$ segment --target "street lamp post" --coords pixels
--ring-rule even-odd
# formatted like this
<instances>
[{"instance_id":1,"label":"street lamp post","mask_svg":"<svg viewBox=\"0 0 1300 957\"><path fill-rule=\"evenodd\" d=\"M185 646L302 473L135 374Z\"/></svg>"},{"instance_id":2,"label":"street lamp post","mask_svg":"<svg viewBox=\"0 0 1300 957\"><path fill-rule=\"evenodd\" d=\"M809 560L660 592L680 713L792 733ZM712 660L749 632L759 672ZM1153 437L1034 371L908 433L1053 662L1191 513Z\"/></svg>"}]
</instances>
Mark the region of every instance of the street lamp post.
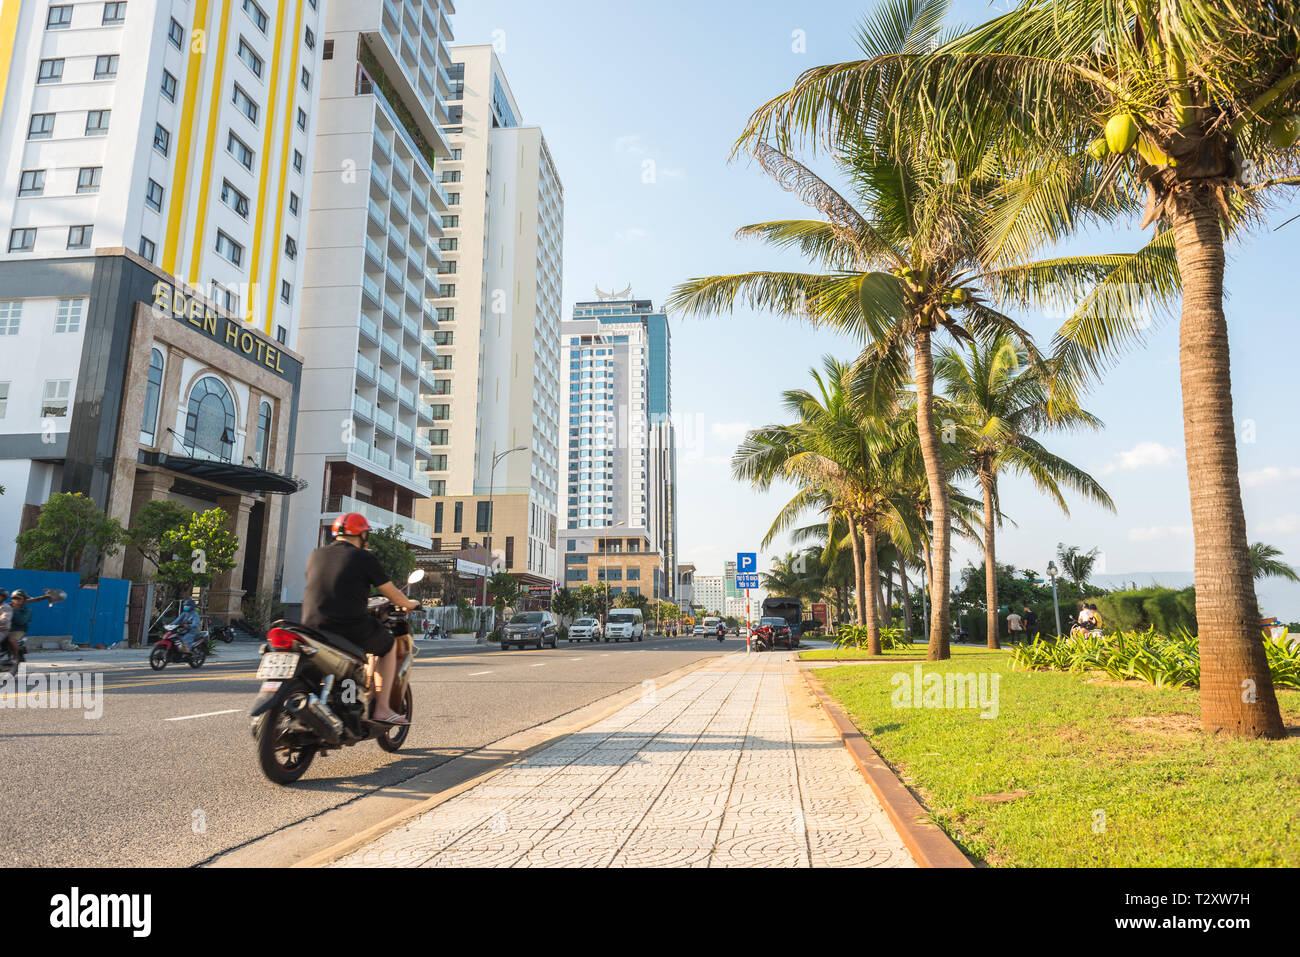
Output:
<instances>
[{"instance_id":1,"label":"street lamp post","mask_svg":"<svg viewBox=\"0 0 1300 957\"><path fill-rule=\"evenodd\" d=\"M605 541L605 547L600 551L601 563L600 570L606 572L606 578L602 583L598 578L598 584L603 584L604 612L602 620L602 633L607 627L610 602L610 591L607 577L608 565L608 541ZM626 528L626 522L618 522L602 527L603 529Z\"/></svg>"},{"instance_id":2,"label":"street lamp post","mask_svg":"<svg viewBox=\"0 0 1300 957\"><path fill-rule=\"evenodd\" d=\"M482 614L486 619L486 597L488 572L492 559L492 533L494 525L494 482L495 470L500 461L514 452L525 451L524 447L519 446L493 455L490 471L490 484L488 526L486 538L486 556L481 594L481 605L485 609ZM486 626L484 626L481 640L486 641Z\"/></svg>"},{"instance_id":3,"label":"street lamp post","mask_svg":"<svg viewBox=\"0 0 1300 957\"><path fill-rule=\"evenodd\" d=\"M1048 562L1046 573L1051 582L1052 588L1057 637L1060 638L1061 634L1061 624L1057 591L1057 584L1058 570L1053 561Z\"/></svg>"}]
</instances>

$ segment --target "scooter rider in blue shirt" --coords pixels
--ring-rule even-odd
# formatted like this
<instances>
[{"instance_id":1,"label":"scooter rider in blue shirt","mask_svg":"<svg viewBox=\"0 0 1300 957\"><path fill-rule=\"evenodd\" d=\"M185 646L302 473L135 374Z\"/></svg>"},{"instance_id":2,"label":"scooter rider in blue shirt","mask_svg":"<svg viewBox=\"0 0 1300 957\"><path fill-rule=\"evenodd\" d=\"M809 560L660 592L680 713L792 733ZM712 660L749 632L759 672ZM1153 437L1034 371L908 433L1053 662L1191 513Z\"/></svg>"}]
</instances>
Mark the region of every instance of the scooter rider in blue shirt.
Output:
<instances>
[{"instance_id":1,"label":"scooter rider in blue shirt","mask_svg":"<svg viewBox=\"0 0 1300 957\"><path fill-rule=\"evenodd\" d=\"M177 639L181 644L181 648L184 653L189 653L188 640L199 633L200 627L200 622L195 602L191 599L187 599L182 604L182 611L175 621L166 626L169 630L178 630Z\"/></svg>"}]
</instances>

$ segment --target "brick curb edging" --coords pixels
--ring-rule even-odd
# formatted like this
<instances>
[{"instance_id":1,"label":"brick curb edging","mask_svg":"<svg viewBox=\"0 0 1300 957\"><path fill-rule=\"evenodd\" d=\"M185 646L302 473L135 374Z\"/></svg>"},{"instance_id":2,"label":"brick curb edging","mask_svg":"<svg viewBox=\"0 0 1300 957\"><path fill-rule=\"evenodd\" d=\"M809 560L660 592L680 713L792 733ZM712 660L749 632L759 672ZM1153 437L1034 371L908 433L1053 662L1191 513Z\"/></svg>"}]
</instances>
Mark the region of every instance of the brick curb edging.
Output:
<instances>
[{"instance_id":1,"label":"brick curb edging","mask_svg":"<svg viewBox=\"0 0 1300 957\"><path fill-rule=\"evenodd\" d=\"M935 822L853 724L834 700L826 693L819 680L810 670L800 668L806 683L832 722L862 775L877 797L918 866L925 868L973 868L971 861Z\"/></svg>"}]
</instances>

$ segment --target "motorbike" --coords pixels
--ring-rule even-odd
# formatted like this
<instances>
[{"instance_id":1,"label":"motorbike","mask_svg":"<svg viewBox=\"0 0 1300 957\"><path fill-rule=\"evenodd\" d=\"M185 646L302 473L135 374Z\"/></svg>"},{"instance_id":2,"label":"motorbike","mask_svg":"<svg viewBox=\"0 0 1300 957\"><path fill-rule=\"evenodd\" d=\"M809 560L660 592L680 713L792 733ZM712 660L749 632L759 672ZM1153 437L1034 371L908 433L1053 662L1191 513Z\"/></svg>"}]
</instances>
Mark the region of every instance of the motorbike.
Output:
<instances>
[{"instance_id":1,"label":"motorbike","mask_svg":"<svg viewBox=\"0 0 1300 957\"><path fill-rule=\"evenodd\" d=\"M213 625L210 631L204 634L226 643L230 643L234 641L235 637L235 633L229 624L218 624Z\"/></svg>"},{"instance_id":2,"label":"motorbike","mask_svg":"<svg viewBox=\"0 0 1300 957\"><path fill-rule=\"evenodd\" d=\"M1093 637L1103 637L1104 633L1100 625L1099 619L1094 619L1092 623L1079 623L1075 617L1069 618L1069 637L1072 638L1084 636Z\"/></svg>"},{"instance_id":3,"label":"motorbike","mask_svg":"<svg viewBox=\"0 0 1300 957\"><path fill-rule=\"evenodd\" d=\"M200 668L205 663L207 655L207 634L202 632L191 637L188 652L181 648L181 634L178 628L166 632L162 638L153 646L149 658L149 666L156 671L161 671L170 663L187 663L194 669Z\"/></svg>"},{"instance_id":4,"label":"motorbike","mask_svg":"<svg viewBox=\"0 0 1300 957\"><path fill-rule=\"evenodd\" d=\"M716 636L718 642L723 642L725 638L726 634L725 629L719 629L719 630Z\"/></svg>"},{"instance_id":5,"label":"motorbike","mask_svg":"<svg viewBox=\"0 0 1300 957\"><path fill-rule=\"evenodd\" d=\"M284 620L276 622L267 634L257 674L263 682L250 710L250 732L255 742L260 768L271 782L282 785L296 782L306 771L316 756L373 739L385 752L396 752L408 737L412 725L392 725L370 719L376 699L372 656L343 637ZM406 614L383 597L374 597L368 601L368 611L393 632L398 643L398 663L392 688L387 689L389 708L411 722L413 712L413 697L409 679L412 662L417 653ZM420 581L425 573L417 569L408 579L408 585Z\"/></svg>"},{"instance_id":6,"label":"motorbike","mask_svg":"<svg viewBox=\"0 0 1300 957\"><path fill-rule=\"evenodd\" d=\"M18 643L18 652L16 658L7 641L0 641L0 673L16 674L20 666L25 661L27 653L27 643L25 635ZM45 601L51 606L66 599L66 592L58 589L46 589L41 597L27 600L29 605L36 602Z\"/></svg>"}]
</instances>

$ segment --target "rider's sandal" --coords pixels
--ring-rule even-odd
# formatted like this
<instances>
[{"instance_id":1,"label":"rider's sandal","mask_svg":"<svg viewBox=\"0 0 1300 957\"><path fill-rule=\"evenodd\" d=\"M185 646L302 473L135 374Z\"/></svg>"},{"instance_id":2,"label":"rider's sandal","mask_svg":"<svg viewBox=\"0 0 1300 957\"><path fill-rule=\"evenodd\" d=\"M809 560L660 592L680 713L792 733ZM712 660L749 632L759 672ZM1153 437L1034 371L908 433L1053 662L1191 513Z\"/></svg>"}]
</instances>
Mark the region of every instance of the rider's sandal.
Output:
<instances>
[{"instance_id":1,"label":"rider's sandal","mask_svg":"<svg viewBox=\"0 0 1300 957\"><path fill-rule=\"evenodd\" d=\"M409 726L410 723L408 719L401 715L395 715L391 718L387 719L382 719L375 717L371 717L373 722L394 726Z\"/></svg>"}]
</instances>

